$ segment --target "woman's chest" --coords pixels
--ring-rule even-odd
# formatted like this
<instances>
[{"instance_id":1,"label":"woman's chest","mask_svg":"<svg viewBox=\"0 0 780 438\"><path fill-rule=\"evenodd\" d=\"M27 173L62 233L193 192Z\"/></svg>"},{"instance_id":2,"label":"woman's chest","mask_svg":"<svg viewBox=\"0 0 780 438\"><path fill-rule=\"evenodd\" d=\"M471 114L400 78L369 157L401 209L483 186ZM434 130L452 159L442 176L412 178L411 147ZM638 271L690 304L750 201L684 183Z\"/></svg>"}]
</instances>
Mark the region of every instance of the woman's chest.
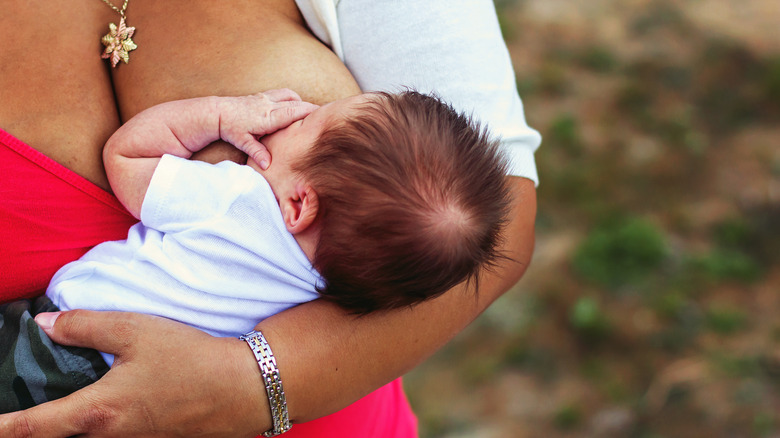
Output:
<instances>
[{"instance_id":1,"label":"woman's chest","mask_svg":"<svg viewBox=\"0 0 780 438\"><path fill-rule=\"evenodd\" d=\"M102 146L123 120L152 105L170 100L207 95L242 95L282 87L294 89L306 100L322 103L357 93L359 89L339 59L308 32L292 0L238 1L130 0L125 12L127 25L135 28L132 38L137 48L128 53L128 61L112 69L102 57L101 37L109 31L109 23L119 23L120 15L100 0L94 0L43 7L44 3L16 0L0 0L0 10L13 10L14 14L0 16L0 121L0 127L49 157L103 188L108 187L101 160Z\"/></svg>"},{"instance_id":2,"label":"woman's chest","mask_svg":"<svg viewBox=\"0 0 780 438\"><path fill-rule=\"evenodd\" d=\"M149 2L130 17L136 30L133 40L139 47L130 54L130 63L113 70L113 81L122 119L126 120L147 107L169 100L208 95L243 95L284 87L294 89L306 100L322 103L357 93L359 89L342 63L330 50L311 35L292 0L214 2L210 1L183 1Z\"/></svg>"}]
</instances>

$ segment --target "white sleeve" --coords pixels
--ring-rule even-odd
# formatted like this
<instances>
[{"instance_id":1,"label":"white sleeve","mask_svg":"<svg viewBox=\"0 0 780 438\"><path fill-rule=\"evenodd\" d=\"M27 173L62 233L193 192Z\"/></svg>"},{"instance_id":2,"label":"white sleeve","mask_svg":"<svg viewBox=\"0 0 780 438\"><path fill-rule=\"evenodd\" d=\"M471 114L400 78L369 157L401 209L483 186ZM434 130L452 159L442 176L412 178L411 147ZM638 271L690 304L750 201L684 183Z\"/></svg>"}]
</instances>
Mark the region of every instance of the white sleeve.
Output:
<instances>
[{"instance_id":1,"label":"white sleeve","mask_svg":"<svg viewBox=\"0 0 780 438\"><path fill-rule=\"evenodd\" d=\"M156 167L142 205L141 220L145 226L166 233L179 232L226 212L240 191L239 185L231 175L238 169L237 165L231 166L226 162L215 165L168 155L164 155Z\"/></svg>"},{"instance_id":2,"label":"white sleeve","mask_svg":"<svg viewBox=\"0 0 780 438\"><path fill-rule=\"evenodd\" d=\"M434 92L458 109L485 123L493 134L501 138L504 151L509 161L509 174L530 178L538 185L538 178L533 155L541 141L541 135L526 124L522 103L518 95L513 67L500 30L494 6L491 0L297 0L298 6L313 32L339 54L364 91L382 90L396 91L408 86L422 92Z\"/></svg>"}]
</instances>

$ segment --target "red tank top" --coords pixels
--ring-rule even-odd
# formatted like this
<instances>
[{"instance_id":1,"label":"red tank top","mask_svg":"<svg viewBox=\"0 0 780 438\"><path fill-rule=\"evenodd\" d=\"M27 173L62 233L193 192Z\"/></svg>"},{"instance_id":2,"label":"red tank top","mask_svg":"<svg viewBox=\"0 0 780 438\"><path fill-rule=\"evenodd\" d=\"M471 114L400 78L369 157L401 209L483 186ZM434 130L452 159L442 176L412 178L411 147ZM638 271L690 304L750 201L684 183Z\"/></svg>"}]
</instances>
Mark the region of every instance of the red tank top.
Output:
<instances>
[{"instance_id":1,"label":"red tank top","mask_svg":"<svg viewBox=\"0 0 780 438\"><path fill-rule=\"evenodd\" d=\"M0 129L0 172L2 180L0 187L0 281L0 302L41 295L54 273L63 265L78 258L93 246L104 241L125 238L129 227L137 221L123 207L115 197L95 185Z\"/></svg>"},{"instance_id":2,"label":"red tank top","mask_svg":"<svg viewBox=\"0 0 780 438\"><path fill-rule=\"evenodd\" d=\"M95 185L0 129L0 173L3 179L0 188L0 303L22 298L31 298L42 294L54 273L63 265L78 258L95 245L104 241L126 238L129 227L136 222L115 197ZM346 408L338 412L311 422L296 425L285 437L347 438L352 437L412 438L417 436L417 423L404 394L400 379L396 379Z\"/></svg>"}]
</instances>

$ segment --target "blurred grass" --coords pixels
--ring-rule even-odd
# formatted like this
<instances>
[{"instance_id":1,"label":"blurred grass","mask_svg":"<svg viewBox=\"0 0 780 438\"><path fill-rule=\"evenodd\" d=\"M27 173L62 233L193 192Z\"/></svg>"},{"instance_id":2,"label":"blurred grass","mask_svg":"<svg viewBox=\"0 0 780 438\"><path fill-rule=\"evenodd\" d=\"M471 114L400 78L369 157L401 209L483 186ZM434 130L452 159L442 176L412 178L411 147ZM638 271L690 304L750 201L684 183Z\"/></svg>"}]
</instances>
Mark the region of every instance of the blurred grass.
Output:
<instances>
[{"instance_id":1,"label":"blurred grass","mask_svg":"<svg viewBox=\"0 0 780 438\"><path fill-rule=\"evenodd\" d=\"M751 32L752 22L773 0L746 0L732 5L743 14L740 35L704 21L700 10L718 6L716 1L631 0L573 3L548 0L496 0L500 24L515 64L517 80L529 123L543 134L544 141L536 156L541 183L538 189L537 248L532 266L517 288L503 297L463 333L405 379L407 394L420 419L422 437L780 437L780 215L780 64L779 37Z\"/></svg>"}]
</instances>

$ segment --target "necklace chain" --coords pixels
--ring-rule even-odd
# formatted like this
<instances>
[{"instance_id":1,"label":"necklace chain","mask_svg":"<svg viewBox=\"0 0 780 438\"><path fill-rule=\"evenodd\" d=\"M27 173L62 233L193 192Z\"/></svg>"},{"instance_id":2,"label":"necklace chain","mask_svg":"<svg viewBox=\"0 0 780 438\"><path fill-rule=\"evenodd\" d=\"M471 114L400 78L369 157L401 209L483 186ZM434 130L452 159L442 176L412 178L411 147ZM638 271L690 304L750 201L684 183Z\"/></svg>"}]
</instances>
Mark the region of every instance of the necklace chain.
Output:
<instances>
[{"instance_id":1,"label":"necklace chain","mask_svg":"<svg viewBox=\"0 0 780 438\"><path fill-rule=\"evenodd\" d=\"M103 2L115 11L120 14L120 16L124 17L125 15L125 11L128 5L129 1L130 0L124 0L123 6L122 6L121 10L107 0L102 0Z\"/></svg>"}]
</instances>

